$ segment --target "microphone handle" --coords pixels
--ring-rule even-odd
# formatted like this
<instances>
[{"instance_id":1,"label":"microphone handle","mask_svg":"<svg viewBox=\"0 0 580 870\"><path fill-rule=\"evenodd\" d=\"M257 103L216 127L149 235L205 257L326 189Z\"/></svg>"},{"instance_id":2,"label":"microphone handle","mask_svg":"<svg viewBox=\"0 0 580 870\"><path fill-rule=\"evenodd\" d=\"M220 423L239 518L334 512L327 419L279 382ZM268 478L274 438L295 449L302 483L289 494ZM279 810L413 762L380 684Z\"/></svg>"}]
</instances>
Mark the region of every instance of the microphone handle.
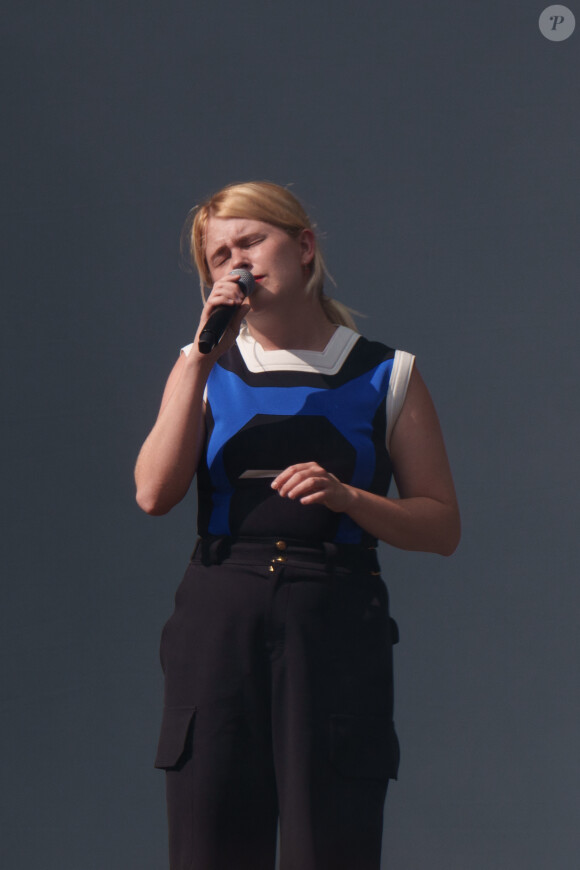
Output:
<instances>
[{"instance_id":1,"label":"microphone handle","mask_svg":"<svg viewBox=\"0 0 580 870\"><path fill-rule=\"evenodd\" d=\"M200 335L198 344L200 352L208 355L219 342L229 324L239 307L237 306L220 306L212 313Z\"/></svg>"}]
</instances>

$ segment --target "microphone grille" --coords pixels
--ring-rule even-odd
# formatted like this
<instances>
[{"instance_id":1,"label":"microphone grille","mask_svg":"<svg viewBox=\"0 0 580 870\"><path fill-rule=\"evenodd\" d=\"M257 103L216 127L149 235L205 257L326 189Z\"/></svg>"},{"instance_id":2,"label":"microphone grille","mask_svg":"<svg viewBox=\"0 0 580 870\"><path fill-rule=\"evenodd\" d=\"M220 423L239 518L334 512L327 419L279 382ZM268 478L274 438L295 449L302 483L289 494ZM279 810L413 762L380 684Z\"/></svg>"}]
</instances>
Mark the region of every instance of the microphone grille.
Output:
<instances>
[{"instance_id":1,"label":"microphone grille","mask_svg":"<svg viewBox=\"0 0 580 870\"><path fill-rule=\"evenodd\" d=\"M239 268L231 271L230 274L238 276L238 283L244 291L246 296L250 296L255 286L255 280L253 274L247 270Z\"/></svg>"}]
</instances>

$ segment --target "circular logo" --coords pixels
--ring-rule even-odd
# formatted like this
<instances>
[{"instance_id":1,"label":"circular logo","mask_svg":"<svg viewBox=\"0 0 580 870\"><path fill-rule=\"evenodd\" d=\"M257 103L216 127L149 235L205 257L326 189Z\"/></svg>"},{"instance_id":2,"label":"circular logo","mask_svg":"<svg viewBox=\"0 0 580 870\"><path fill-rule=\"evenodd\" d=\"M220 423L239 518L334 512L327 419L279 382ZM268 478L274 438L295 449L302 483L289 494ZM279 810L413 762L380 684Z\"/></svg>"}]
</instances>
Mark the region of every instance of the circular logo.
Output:
<instances>
[{"instance_id":1,"label":"circular logo","mask_svg":"<svg viewBox=\"0 0 580 870\"><path fill-rule=\"evenodd\" d=\"M552 5L543 10L539 18L539 28L542 34L548 39L552 41L561 41L566 39L574 33L575 25L575 17L571 10L567 7L562 5Z\"/></svg>"}]
</instances>

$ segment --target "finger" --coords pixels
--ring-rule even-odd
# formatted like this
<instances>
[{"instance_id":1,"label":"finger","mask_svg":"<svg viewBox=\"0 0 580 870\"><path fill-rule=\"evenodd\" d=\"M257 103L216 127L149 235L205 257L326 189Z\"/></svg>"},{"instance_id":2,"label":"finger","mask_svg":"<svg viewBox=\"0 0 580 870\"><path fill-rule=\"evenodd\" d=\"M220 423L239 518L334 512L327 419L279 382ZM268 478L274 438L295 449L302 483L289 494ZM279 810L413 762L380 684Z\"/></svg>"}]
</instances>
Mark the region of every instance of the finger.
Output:
<instances>
[{"instance_id":1,"label":"finger","mask_svg":"<svg viewBox=\"0 0 580 870\"><path fill-rule=\"evenodd\" d=\"M323 490L304 496L300 499L300 503L304 505L315 504L325 504L328 494L325 490Z\"/></svg>"},{"instance_id":2,"label":"finger","mask_svg":"<svg viewBox=\"0 0 580 870\"><path fill-rule=\"evenodd\" d=\"M275 489L279 489L292 478L294 474L317 472L322 472L323 470L316 462L307 462L305 463L297 463L283 470L272 482L271 486Z\"/></svg>"},{"instance_id":3,"label":"finger","mask_svg":"<svg viewBox=\"0 0 580 870\"><path fill-rule=\"evenodd\" d=\"M271 484L271 488L279 490L290 478L294 472L294 465L285 469L275 477Z\"/></svg>"},{"instance_id":4,"label":"finger","mask_svg":"<svg viewBox=\"0 0 580 870\"><path fill-rule=\"evenodd\" d=\"M282 496L287 496L291 490L306 477L308 473L305 469L305 471L292 472L283 479L280 482L277 486L278 493Z\"/></svg>"},{"instance_id":5,"label":"finger","mask_svg":"<svg viewBox=\"0 0 580 870\"><path fill-rule=\"evenodd\" d=\"M206 305L214 307L218 305L229 304L241 304L245 298L241 292L234 287L218 287L209 294Z\"/></svg>"},{"instance_id":6,"label":"finger","mask_svg":"<svg viewBox=\"0 0 580 870\"><path fill-rule=\"evenodd\" d=\"M245 285L241 284L237 275L225 275L214 283L213 287L226 287L235 288L243 295L245 295Z\"/></svg>"},{"instance_id":7,"label":"finger","mask_svg":"<svg viewBox=\"0 0 580 870\"><path fill-rule=\"evenodd\" d=\"M304 496L309 495L315 492L326 491L328 487L328 482L323 478L309 476L290 487L286 493L287 497L293 500L298 499Z\"/></svg>"},{"instance_id":8,"label":"finger","mask_svg":"<svg viewBox=\"0 0 580 870\"><path fill-rule=\"evenodd\" d=\"M239 283L235 278L235 276L226 276L221 278L214 283L210 291L210 294L221 290L234 291L244 296L244 291Z\"/></svg>"}]
</instances>

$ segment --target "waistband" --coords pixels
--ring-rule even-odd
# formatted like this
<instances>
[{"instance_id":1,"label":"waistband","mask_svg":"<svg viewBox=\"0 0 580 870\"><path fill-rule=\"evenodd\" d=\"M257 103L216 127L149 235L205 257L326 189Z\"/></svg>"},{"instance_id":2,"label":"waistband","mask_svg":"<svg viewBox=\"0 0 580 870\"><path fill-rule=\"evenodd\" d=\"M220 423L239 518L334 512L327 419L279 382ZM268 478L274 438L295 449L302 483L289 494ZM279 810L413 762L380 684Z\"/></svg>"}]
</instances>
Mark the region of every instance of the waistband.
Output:
<instances>
[{"instance_id":1,"label":"waistband","mask_svg":"<svg viewBox=\"0 0 580 870\"><path fill-rule=\"evenodd\" d=\"M198 539L191 557L192 561L199 561L205 565L214 565L229 561L248 565L265 564L273 571L285 563L318 565L329 571L336 570L374 575L380 574L376 548L357 544L345 544L329 542L311 542L285 538L246 538L222 536L205 536Z\"/></svg>"}]
</instances>

